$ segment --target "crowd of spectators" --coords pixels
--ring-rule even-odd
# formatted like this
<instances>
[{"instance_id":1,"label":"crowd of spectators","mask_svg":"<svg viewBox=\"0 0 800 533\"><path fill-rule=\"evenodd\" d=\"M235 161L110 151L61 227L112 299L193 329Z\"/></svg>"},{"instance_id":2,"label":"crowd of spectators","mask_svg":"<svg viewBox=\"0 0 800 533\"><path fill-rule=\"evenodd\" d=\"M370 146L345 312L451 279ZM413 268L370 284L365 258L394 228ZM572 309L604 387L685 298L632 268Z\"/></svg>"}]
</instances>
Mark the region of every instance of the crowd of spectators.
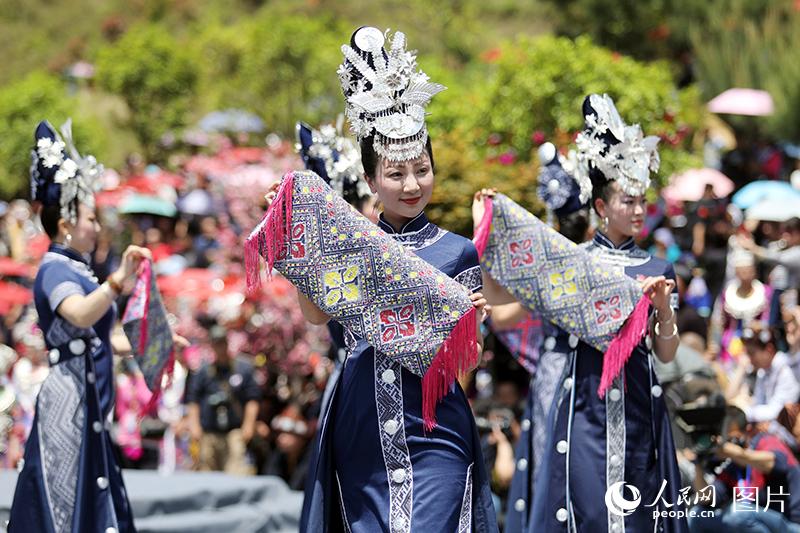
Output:
<instances>
[{"instance_id":1,"label":"crowd of spectators","mask_svg":"<svg viewBox=\"0 0 800 533\"><path fill-rule=\"evenodd\" d=\"M184 162L185 176L171 191L179 212L173 217L144 212L121 214L116 205L99 202L104 231L93 257L93 269L101 280L115 268L123 244L131 242L151 249L161 291L176 331L191 341L191 346L179 353L172 377L156 405L150 405L150 394L132 357L118 357L114 435L124 466L131 468L220 470L235 474L279 475L294 489L303 489L323 391L338 354L331 352L327 328L306 324L297 308L292 287L278 276L255 296L244 291L242 245L247 230L256 224L265 206L254 187L229 186L215 176L224 171L205 160L205 168L195 160ZM760 433L771 436L754 442L792 452L781 465L797 465L800 403L800 218L779 222L748 221L727 198L716 198L710 188L701 200L677 205L653 204L641 245L674 263L680 297L678 320L681 342L675 362L656 365L670 409L676 443L687 487L696 482L697 441L677 414L688 406L709 405L735 406L739 431L748 437L737 444L746 449ZM28 292L45 246L30 204L23 200L0 204L0 398L0 466L13 469L18 463L32 422L37 389L49 372L44 345ZM515 470L514 451L530 376L498 340L489 335L482 364L463 384L473 404L495 493L503 499ZM250 153L235 171L268 163L274 178L299 164L288 148L271 148L263 154ZM126 177L157 176L159 171L132 161ZM717 456L732 458L738 451L719 447ZM716 473L710 470L701 474L709 482Z\"/></svg>"}]
</instances>

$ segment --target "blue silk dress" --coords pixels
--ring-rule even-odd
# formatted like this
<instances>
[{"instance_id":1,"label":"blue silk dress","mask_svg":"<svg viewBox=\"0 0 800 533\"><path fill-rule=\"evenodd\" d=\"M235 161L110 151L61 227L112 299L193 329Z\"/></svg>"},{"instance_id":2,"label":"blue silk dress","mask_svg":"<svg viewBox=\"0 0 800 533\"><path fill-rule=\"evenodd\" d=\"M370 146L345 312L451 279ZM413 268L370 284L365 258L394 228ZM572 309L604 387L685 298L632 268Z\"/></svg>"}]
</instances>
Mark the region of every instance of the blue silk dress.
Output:
<instances>
[{"instance_id":1,"label":"blue silk dress","mask_svg":"<svg viewBox=\"0 0 800 533\"><path fill-rule=\"evenodd\" d=\"M54 244L45 255L35 281L34 300L39 317L39 325L44 333L51 369L39 392L33 426L25 448L24 465L18 479L7 530L12 533L116 533L135 532L131 511L120 472L113 454L108 429L114 401L113 365L110 333L115 321L116 309L114 305L92 328L79 328L66 321L55 311L67 297L75 294L86 295L97 289L98 285L86 259L73 250Z\"/></svg>"},{"instance_id":2,"label":"blue silk dress","mask_svg":"<svg viewBox=\"0 0 800 533\"><path fill-rule=\"evenodd\" d=\"M569 334L550 322L544 321L542 327L544 335L539 350L539 357L535 371L531 379L524 415L520 423L521 430L515 453L516 467L507 498L508 502L504 523L504 533L515 533L526 531L529 522L528 516L533 498L533 489L552 430L555 414L552 408L557 389L561 385L570 351L568 340Z\"/></svg>"},{"instance_id":3,"label":"blue silk dress","mask_svg":"<svg viewBox=\"0 0 800 533\"><path fill-rule=\"evenodd\" d=\"M552 433L537 474L532 506L528 500L519 504L526 514L525 531L548 532L574 531L592 533L650 532L683 533L688 531L686 519L676 517L675 511L683 508L678 503L681 484L669 419L661 389L653 368L652 340L648 336L634 351L621 374L602 400L597 393L602 372L603 354L569 335L566 344L571 348L564 373L553 402ZM631 239L616 247L601 232L585 248L612 268L621 268L629 276L635 278L663 275L670 279L675 278L672 265L639 249ZM636 502L636 490L641 501L627 513L621 500ZM654 517L654 511L666 511L667 517ZM677 295L673 294L673 307L677 307ZM607 505L607 493L613 502Z\"/></svg>"},{"instance_id":4,"label":"blue silk dress","mask_svg":"<svg viewBox=\"0 0 800 533\"><path fill-rule=\"evenodd\" d=\"M394 362L376 356L373 348L364 341L348 335L348 354L331 399L321 417L317 460L309 474L314 477L307 490L300 530L312 532L344 531L349 532L491 532L498 530L478 435L471 410L463 391L456 382L437 407L437 427L427 435L423 430L421 379ZM422 212L398 231L381 219L378 226L418 256L474 292L482 287L477 251L469 240L444 230L429 222Z\"/></svg>"}]
</instances>

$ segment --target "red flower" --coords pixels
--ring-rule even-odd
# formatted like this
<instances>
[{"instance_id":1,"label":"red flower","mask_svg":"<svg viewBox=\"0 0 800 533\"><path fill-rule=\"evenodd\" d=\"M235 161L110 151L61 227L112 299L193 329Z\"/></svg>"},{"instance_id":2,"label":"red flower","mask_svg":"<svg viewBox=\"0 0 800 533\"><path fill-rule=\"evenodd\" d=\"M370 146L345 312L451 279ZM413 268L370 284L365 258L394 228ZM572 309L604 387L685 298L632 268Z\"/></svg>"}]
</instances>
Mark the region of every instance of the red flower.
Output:
<instances>
[{"instance_id":1,"label":"red flower","mask_svg":"<svg viewBox=\"0 0 800 533\"><path fill-rule=\"evenodd\" d=\"M538 146L542 144L546 141L546 137L544 133L540 130L536 130L531 136L531 140L532 140L534 144Z\"/></svg>"},{"instance_id":2,"label":"red flower","mask_svg":"<svg viewBox=\"0 0 800 533\"><path fill-rule=\"evenodd\" d=\"M506 166L511 165L515 162L516 156L511 150L502 154L498 158L498 162L501 164Z\"/></svg>"}]
</instances>

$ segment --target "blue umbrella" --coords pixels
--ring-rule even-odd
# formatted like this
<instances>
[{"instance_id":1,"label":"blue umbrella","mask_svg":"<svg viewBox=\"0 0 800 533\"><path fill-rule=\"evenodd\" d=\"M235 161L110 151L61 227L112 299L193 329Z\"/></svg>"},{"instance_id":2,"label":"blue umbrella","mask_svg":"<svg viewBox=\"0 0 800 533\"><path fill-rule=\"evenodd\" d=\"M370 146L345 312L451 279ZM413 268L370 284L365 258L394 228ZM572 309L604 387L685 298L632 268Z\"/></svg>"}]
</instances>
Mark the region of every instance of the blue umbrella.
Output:
<instances>
[{"instance_id":1,"label":"blue umbrella","mask_svg":"<svg viewBox=\"0 0 800 533\"><path fill-rule=\"evenodd\" d=\"M119 214L150 214L172 218L177 215L177 209L174 204L158 197L135 194L128 197L122 204L119 209Z\"/></svg>"},{"instance_id":2,"label":"blue umbrella","mask_svg":"<svg viewBox=\"0 0 800 533\"><path fill-rule=\"evenodd\" d=\"M262 120L255 114L239 109L226 109L228 110L215 111L208 114L201 119L198 125L200 130L207 132L230 132L237 133L241 132L250 133L256 133L264 131L265 126Z\"/></svg>"},{"instance_id":3,"label":"blue umbrella","mask_svg":"<svg viewBox=\"0 0 800 533\"><path fill-rule=\"evenodd\" d=\"M776 198L784 199L788 198L796 201L800 201L800 191L795 189L787 182L763 180L759 180L750 183L733 195L732 200L733 204L742 209L746 209L764 200Z\"/></svg>"}]
</instances>

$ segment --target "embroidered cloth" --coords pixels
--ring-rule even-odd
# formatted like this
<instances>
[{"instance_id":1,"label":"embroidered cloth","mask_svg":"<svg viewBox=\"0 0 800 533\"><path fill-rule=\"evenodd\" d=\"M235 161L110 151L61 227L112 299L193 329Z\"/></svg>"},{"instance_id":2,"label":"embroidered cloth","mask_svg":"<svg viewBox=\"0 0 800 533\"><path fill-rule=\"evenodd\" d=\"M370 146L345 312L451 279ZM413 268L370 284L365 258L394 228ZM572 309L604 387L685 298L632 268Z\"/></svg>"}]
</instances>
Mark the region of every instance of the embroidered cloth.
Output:
<instances>
[{"instance_id":1,"label":"embroidered cloth","mask_svg":"<svg viewBox=\"0 0 800 533\"><path fill-rule=\"evenodd\" d=\"M248 287L259 286L258 255L265 257L269 273L273 266L323 311L357 336L364 338L375 348L378 356L388 357L423 379L423 414L428 430L435 426L435 403L447 393L458 374L474 366L478 355L475 343L476 320L467 289L409 251L359 213L339 196L316 174L307 171L288 173L283 179L276 198L264 217L248 238L245 251Z\"/></svg>"}]
</instances>

